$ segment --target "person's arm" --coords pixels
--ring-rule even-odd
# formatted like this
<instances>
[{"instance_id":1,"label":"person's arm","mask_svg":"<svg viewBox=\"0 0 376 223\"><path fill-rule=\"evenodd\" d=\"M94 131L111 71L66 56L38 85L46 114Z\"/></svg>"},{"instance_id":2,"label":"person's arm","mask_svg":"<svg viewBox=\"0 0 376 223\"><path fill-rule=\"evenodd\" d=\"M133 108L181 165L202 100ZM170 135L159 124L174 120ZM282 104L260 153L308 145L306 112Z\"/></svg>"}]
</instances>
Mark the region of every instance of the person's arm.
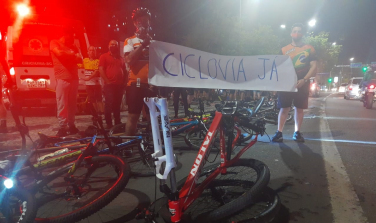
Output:
<instances>
[{"instance_id":1,"label":"person's arm","mask_svg":"<svg viewBox=\"0 0 376 223\"><path fill-rule=\"evenodd\" d=\"M101 76L99 70L95 70L89 77L81 78L85 81L88 81L95 77L100 77Z\"/></svg>"},{"instance_id":2,"label":"person's arm","mask_svg":"<svg viewBox=\"0 0 376 223\"><path fill-rule=\"evenodd\" d=\"M150 43L150 37L146 38L141 45L132 51L128 53L127 51L124 55L125 57L125 62L130 66L131 66L139 59L142 54L143 49L145 49Z\"/></svg>"},{"instance_id":3,"label":"person's arm","mask_svg":"<svg viewBox=\"0 0 376 223\"><path fill-rule=\"evenodd\" d=\"M110 82L106 75L105 74L104 67L103 66L99 66L99 71L100 75L102 78L105 84L110 84Z\"/></svg>"}]
</instances>

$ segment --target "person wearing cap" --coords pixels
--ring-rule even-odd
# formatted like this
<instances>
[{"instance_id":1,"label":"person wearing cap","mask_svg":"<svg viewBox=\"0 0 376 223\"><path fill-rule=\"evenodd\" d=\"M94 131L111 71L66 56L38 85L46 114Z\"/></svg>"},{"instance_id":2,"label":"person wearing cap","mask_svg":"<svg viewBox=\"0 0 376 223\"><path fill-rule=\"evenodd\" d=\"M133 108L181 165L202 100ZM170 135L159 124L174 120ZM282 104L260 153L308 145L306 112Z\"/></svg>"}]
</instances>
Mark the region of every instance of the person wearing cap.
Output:
<instances>
[{"instance_id":1,"label":"person wearing cap","mask_svg":"<svg viewBox=\"0 0 376 223\"><path fill-rule=\"evenodd\" d=\"M74 29L65 27L63 30L63 34L61 38L57 40L52 40L50 43L50 48L56 82L57 115L59 122L59 129L56 135L60 137L70 134L76 134L80 131L75 127L75 115L77 108L77 98L79 81L78 74L78 63L82 63L82 56L79 51L79 50L74 44Z\"/></svg>"}]
</instances>

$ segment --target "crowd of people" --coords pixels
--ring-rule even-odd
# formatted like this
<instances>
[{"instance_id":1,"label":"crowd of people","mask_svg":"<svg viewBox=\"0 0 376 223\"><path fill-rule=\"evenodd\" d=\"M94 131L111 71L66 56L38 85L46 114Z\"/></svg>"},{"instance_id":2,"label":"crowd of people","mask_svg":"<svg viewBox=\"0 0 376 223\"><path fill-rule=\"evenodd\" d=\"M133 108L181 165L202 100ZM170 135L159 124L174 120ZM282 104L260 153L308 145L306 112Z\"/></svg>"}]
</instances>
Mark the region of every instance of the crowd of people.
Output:
<instances>
[{"instance_id":1,"label":"crowd of people","mask_svg":"<svg viewBox=\"0 0 376 223\"><path fill-rule=\"evenodd\" d=\"M153 41L150 35L150 20L151 16L149 10L145 8L138 8L132 12L132 19L136 30L135 35L126 39L121 50L119 41L111 40L108 45L108 52L98 56L94 46L88 47L88 58L83 58L79 50L74 44L74 28L64 28L62 38L51 41L50 48L56 81L57 116L59 121L59 129L56 135L61 136L76 134L78 130L75 125L75 116L77 109L77 98L79 81L77 64L82 63L85 69L85 83L89 101L99 113L104 113L106 128L110 128L114 125L121 123L120 113L123 96L126 92L126 101L128 108L125 133L131 136L136 134L136 127L142 112L144 119L148 117L148 110L143 101L144 97L160 96L169 98L173 92L172 98L174 107L175 117L178 117L179 106L181 97L184 108L185 116L189 116L190 106L193 100L203 96L208 101L216 100L216 90L206 89L169 88L163 87L158 89L148 84L149 58L149 44ZM295 105L295 131L293 139L300 142L304 142L304 138L300 132L301 125L303 120L303 109L308 109L309 79L316 75L316 55L313 47L302 42L302 37L304 33L304 26L300 24L294 24L291 33L292 43L282 48L280 54L289 55L294 65L298 79L297 86L298 92L279 92L278 97L278 107L280 108L278 129L271 141L276 142L283 142L282 133L291 104ZM262 91L242 91L228 90L226 100L244 100L249 97L256 100L261 97ZM5 116L6 112L1 104L0 109L0 119L1 123L0 132L6 132ZM7 66L2 54L1 60L3 67ZM9 71L8 67L2 70Z\"/></svg>"}]
</instances>

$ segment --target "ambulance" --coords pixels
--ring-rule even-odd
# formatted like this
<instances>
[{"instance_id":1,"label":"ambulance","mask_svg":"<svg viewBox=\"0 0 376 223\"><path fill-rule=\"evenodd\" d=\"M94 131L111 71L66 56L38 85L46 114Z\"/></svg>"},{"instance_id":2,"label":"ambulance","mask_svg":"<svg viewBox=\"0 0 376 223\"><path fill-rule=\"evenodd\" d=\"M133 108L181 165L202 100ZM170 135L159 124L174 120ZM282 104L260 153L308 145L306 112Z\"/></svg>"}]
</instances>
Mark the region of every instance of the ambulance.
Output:
<instances>
[{"instance_id":1,"label":"ambulance","mask_svg":"<svg viewBox=\"0 0 376 223\"><path fill-rule=\"evenodd\" d=\"M56 18L36 15L29 18L25 19L19 27L9 26L7 30L6 56L10 69L10 73L17 86L18 94L18 102L21 107L56 107L56 95L55 93L56 83L50 49L49 48L51 40L58 39L62 37L63 26L70 26L74 28L75 32L75 40L74 44L77 46L84 58L87 57L87 50L89 43L85 29L83 25L80 21L62 18ZM79 94L79 101L85 100L86 94L84 81L80 79ZM81 79L85 76L82 64L79 64L78 74Z\"/></svg>"}]
</instances>

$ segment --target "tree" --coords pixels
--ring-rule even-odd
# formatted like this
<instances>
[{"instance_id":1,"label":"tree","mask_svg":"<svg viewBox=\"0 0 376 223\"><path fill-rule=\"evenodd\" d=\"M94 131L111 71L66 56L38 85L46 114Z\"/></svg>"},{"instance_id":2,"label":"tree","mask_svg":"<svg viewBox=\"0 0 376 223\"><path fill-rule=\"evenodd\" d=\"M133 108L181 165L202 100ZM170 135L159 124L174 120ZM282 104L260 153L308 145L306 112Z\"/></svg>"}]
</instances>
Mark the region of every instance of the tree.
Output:
<instances>
[{"instance_id":1,"label":"tree","mask_svg":"<svg viewBox=\"0 0 376 223\"><path fill-rule=\"evenodd\" d=\"M304 42L311 45L315 48L318 60L318 73L327 72L329 72L338 62L338 57L340 52L342 48L342 45L331 45L333 44L328 41L329 36L329 32L322 32L317 35L316 36L312 34L306 37L305 36Z\"/></svg>"}]
</instances>

